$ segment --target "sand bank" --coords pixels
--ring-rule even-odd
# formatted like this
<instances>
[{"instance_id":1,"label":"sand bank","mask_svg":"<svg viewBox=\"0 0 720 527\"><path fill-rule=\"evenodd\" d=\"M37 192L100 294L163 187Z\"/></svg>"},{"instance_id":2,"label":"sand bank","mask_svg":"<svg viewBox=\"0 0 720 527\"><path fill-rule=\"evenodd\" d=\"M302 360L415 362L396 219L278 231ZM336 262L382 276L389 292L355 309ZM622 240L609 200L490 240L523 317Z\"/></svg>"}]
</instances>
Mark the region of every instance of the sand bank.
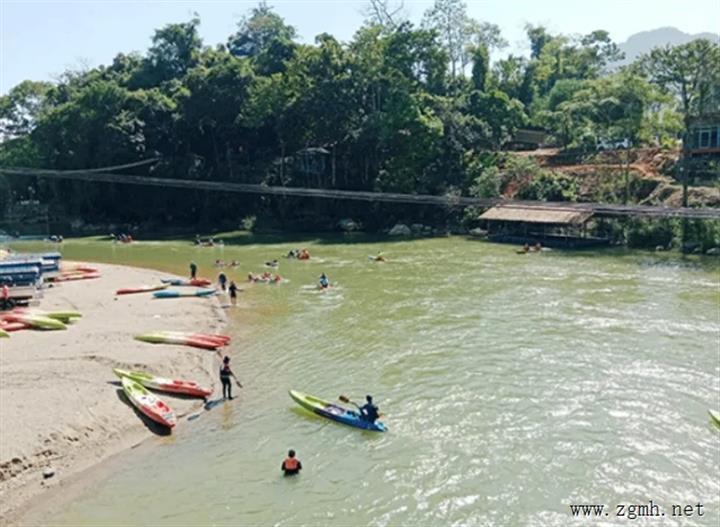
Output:
<instances>
[{"instance_id":1,"label":"sand bank","mask_svg":"<svg viewBox=\"0 0 720 527\"><path fill-rule=\"evenodd\" d=\"M166 274L144 269L97 264L102 274L101 279L63 283L46 291L38 306L42 310L71 309L80 311L84 317L64 331L21 331L0 342L0 523L11 520L29 500L99 462L156 434L124 400L111 368L142 369L164 375L192 379L217 390L218 384L214 371L219 360L213 352L179 346L145 344L131 338L137 333L166 329L219 333L225 325L225 315L216 299L191 298L155 300L148 293L116 297L114 293L117 288L158 282ZM166 400L181 417L200 407L203 401L166 396ZM49 466L56 472L53 477L44 480L43 472Z\"/></svg>"}]
</instances>

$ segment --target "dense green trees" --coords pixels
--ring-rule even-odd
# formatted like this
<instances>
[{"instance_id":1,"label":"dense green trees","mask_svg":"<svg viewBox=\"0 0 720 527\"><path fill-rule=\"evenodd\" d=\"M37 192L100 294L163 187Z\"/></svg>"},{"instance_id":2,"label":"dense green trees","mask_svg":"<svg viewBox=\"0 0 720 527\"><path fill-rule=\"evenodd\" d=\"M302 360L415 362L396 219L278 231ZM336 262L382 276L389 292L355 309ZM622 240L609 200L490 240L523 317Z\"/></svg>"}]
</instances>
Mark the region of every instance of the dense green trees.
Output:
<instances>
[{"instance_id":1,"label":"dense green trees","mask_svg":"<svg viewBox=\"0 0 720 527\"><path fill-rule=\"evenodd\" d=\"M527 26L531 55L490 61L491 53L507 45L497 26L470 18L461 0L436 0L419 28L407 22L396 1L371 1L367 21L350 42L340 42L328 34L319 35L313 44L298 43L295 30L264 2L250 10L224 45L209 47L198 37L199 18L157 29L147 54L119 54L110 65L66 74L56 83L25 81L0 98L0 164L7 166L33 166L62 169L91 168L161 157L151 174L159 176L344 189L496 195L502 186L493 159L521 126L545 127L560 146L593 148L598 139L628 137L636 145L674 136L690 116L718 108L718 46L702 41L671 50L658 50L632 68L614 73L607 71L620 54L606 32L600 30L577 38L552 34L542 27ZM256 213L271 205L276 216L293 219L297 210L285 202L243 196L223 197L154 189L136 190L125 200L126 188L77 182L12 181L8 193L18 199L31 195L49 203L66 215L102 220L213 221ZM526 192L540 199L570 199L573 193L567 182L544 178ZM304 215L378 214L359 205L306 202ZM515 172L529 169L520 162L505 161Z\"/></svg>"}]
</instances>

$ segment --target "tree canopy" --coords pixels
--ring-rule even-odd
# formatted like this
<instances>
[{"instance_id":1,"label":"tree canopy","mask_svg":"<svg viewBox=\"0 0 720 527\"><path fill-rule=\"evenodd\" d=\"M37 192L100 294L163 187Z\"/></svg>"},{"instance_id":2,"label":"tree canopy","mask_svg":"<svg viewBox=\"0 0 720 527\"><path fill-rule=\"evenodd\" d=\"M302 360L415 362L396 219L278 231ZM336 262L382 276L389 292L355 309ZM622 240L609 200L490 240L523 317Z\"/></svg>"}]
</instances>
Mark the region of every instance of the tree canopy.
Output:
<instances>
[{"instance_id":1,"label":"tree canopy","mask_svg":"<svg viewBox=\"0 0 720 527\"><path fill-rule=\"evenodd\" d=\"M264 2L249 10L225 45L210 47L199 38L199 17L158 29L146 54L118 54L111 64L79 72L67 71L56 83L25 81L0 98L0 164L63 169L94 168L158 156L163 160L151 170L157 176L356 190L379 190L441 194L470 192L490 153L501 151L521 126L541 127L550 132L560 147L591 147L598 139L628 137L637 145L678 134L679 117L718 110L718 45L702 40L678 48L656 50L627 70L609 72L610 65L621 56L607 32L599 30L580 36L556 35L539 26L527 26L530 57L517 56L491 61L493 52L507 45L497 26L470 18L461 0L436 0L419 28L405 20L401 2L371 1L368 19L348 43L325 33L309 45L296 41L296 31ZM216 198L173 190L142 189L133 193L133 200L122 200L123 188L79 182L14 183L11 190L18 199L31 195L53 204L61 213L99 219L201 221L255 213L266 207L289 207L257 197ZM346 205L307 203L320 216L347 213ZM537 192L538 196L566 194Z\"/></svg>"}]
</instances>

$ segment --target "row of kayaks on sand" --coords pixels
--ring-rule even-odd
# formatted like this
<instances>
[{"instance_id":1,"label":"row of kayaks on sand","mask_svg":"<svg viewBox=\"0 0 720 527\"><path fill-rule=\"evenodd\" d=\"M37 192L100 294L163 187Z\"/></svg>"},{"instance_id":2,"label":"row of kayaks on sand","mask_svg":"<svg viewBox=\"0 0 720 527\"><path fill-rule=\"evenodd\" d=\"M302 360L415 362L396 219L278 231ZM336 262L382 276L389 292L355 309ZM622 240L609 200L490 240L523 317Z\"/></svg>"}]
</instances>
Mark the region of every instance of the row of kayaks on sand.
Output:
<instances>
[{"instance_id":1,"label":"row of kayaks on sand","mask_svg":"<svg viewBox=\"0 0 720 527\"><path fill-rule=\"evenodd\" d=\"M154 298L204 297L214 295L216 290L208 287L213 284L209 279L201 278L186 279L174 278L162 279L160 284L150 284L121 288L116 291L116 295L123 295L145 293L154 293ZM169 286L180 287L194 287L199 289L191 290L167 290Z\"/></svg>"},{"instance_id":2,"label":"row of kayaks on sand","mask_svg":"<svg viewBox=\"0 0 720 527\"><path fill-rule=\"evenodd\" d=\"M45 311L33 308L15 308L10 311L0 313L0 336L9 336L8 332L18 331L26 329L49 330L63 330L68 327L66 326L82 316L78 311Z\"/></svg>"}]
</instances>

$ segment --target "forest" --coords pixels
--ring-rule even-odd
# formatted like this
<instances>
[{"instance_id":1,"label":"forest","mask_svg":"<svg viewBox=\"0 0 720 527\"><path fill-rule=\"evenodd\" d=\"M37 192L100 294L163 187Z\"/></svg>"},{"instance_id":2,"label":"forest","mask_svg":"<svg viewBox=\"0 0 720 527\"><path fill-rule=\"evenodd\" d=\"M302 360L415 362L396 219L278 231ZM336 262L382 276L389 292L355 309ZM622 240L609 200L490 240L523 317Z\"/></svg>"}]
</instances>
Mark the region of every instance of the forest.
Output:
<instances>
[{"instance_id":1,"label":"forest","mask_svg":"<svg viewBox=\"0 0 720 527\"><path fill-rule=\"evenodd\" d=\"M623 55L605 30L582 35L552 33L542 26L526 25L530 56L511 55L489 61L508 46L498 26L470 18L461 0L436 0L417 26L391 10L387 1L369 1L366 22L347 43L324 32L310 44L300 43L295 29L263 1L248 11L224 44L211 45L200 40L198 16L157 29L146 53L118 54L109 65L65 73L55 82L24 81L0 98L0 166L77 169L113 166L159 156L158 164L131 172L153 176L317 188L492 197L500 195L508 168L518 170L518 161L506 152L518 129L546 130L552 144L568 152L594 152L599 141L629 140L631 145L676 148L687 141L692 118L720 113L720 45L703 39L672 48L657 48L626 67L613 66ZM389 205L273 198L103 184L4 177L0 182L0 206L4 209L21 202L46 203L53 218L149 225L239 225L245 217L290 229L324 228L348 216L376 228L410 215L431 216L438 212ZM576 199L566 181L546 174L531 181L519 196L531 199ZM529 175L540 169L523 160L519 167Z\"/></svg>"}]
</instances>

